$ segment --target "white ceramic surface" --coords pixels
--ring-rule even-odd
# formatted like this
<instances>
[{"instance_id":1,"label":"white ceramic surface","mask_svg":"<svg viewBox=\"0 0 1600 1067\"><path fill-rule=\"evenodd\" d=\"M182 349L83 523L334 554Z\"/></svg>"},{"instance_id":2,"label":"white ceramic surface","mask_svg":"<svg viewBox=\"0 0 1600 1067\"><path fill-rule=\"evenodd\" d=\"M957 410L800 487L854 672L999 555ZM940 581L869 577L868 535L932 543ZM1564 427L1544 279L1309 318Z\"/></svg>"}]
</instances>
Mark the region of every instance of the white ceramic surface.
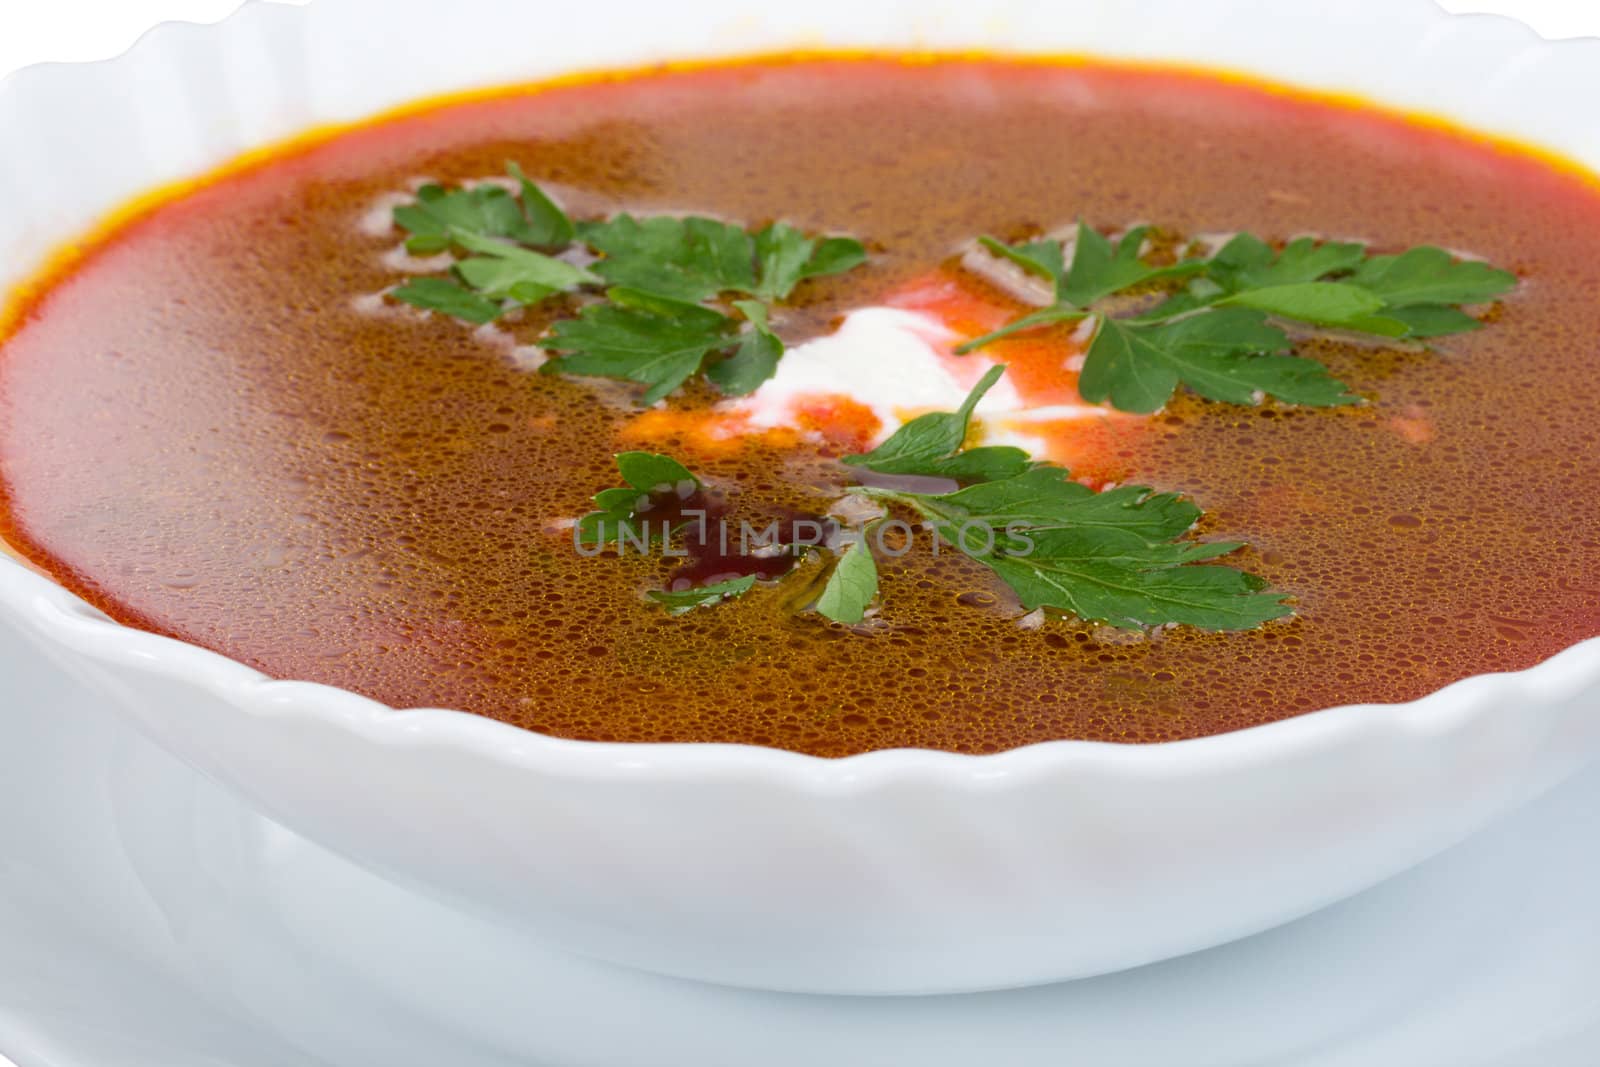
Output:
<instances>
[{"instance_id":1,"label":"white ceramic surface","mask_svg":"<svg viewBox=\"0 0 1600 1067\"><path fill-rule=\"evenodd\" d=\"M1590 641L1527 673L1471 679L1409 706L1341 708L1225 737L1141 748L1059 742L981 758L897 750L832 762L737 746L622 746L560 742L448 711L397 712L325 687L270 680L204 651L112 625L40 576L0 559L0 613L63 670L89 679L152 738L301 834L392 878L582 953L657 971L741 985L834 992L934 992L1028 984L1128 967L1240 937L1327 905L1432 855L1563 779L1600 749L1600 645ZM29 69L0 86L0 143L25 146L0 176L0 262L13 276L126 196L318 122L351 119L429 92L532 78L580 67L808 44L993 47L1213 62L1319 88L1354 90L1540 142L1600 169L1600 130L1584 102L1600 87L1600 41L1550 45L1505 19L1448 19L1425 0L1089 0L1074 4L811 0L803 5L617 3L564 8L560 37L547 33L542 7L454 0L447 20L429 0L321 0L305 10L256 5L217 27L167 27L112 64Z\"/></svg>"},{"instance_id":2,"label":"white ceramic surface","mask_svg":"<svg viewBox=\"0 0 1600 1067\"><path fill-rule=\"evenodd\" d=\"M829 1067L1574 1067L1593 1067L1600 1038L1599 850L1591 847L1600 806L1600 771L1590 771L1514 818L1402 878L1279 930L1188 958L1070 984L956 997L864 998L762 993L668 979L569 956L515 931L461 914L391 884L273 824L139 735L92 693L9 643L0 643L0 674L30 718L0 751L0 1050L25 1067Z\"/></svg>"},{"instance_id":3,"label":"white ceramic surface","mask_svg":"<svg viewBox=\"0 0 1600 1067\"><path fill-rule=\"evenodd\" d=\"M1170 1067L1593 1067L1600 1041L1599 851L1590 846L1600 809L1600 770L1589 772L1476 839L1381 887L1294 924L1220 949L1118 975L1003 993L907 998L822 997L734 990L639 973L566 955L525 935L457 913L393 885L269 822L143 738L81 685L0 642L0 676L12 681L0 710L0 751L0 1052L28 1067Z\"/></svg>"}]
</instances>

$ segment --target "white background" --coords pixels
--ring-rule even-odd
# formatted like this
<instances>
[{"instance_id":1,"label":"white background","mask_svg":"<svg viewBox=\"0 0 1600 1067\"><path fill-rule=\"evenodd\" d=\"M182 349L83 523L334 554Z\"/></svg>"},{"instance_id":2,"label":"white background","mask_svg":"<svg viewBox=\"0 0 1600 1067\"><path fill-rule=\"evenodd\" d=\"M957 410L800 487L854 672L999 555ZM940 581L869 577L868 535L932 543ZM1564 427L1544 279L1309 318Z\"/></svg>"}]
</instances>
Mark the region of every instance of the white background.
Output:
<instances>
[{"instance_id":1,"label":"white background","mask_svg":"<svg viewBox=\"0 0 1600 1067\"><path fill-rule=\"evenodd\" d=\"M42 61L91 60L109 57L126 49L149 27L164 20L216 21L240 6L239 0L3 0L3 6L11 9L0 17L0 77L21 66ZM1441 6L1453 12L1490 12L1518 17L1549 38L1600 34L1600 0L1439 0ZM1338 0L1281 0L1285 3L1324 3ZM268 0L291 3L321 2L317 0Z\"/></svg>"}]
</instances>

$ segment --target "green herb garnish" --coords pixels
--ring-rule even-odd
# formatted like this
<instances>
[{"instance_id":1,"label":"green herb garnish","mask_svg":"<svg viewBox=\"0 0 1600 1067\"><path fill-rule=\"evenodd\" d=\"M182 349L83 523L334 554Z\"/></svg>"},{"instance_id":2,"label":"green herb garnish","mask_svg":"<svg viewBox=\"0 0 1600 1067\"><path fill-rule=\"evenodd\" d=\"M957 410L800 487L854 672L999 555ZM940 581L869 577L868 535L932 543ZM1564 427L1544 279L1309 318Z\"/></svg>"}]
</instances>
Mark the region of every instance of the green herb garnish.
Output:
<instances>
[{"instance_id":1,"label":"green herb garnish","mask_svg":"<svg viewBox=\"0 0 1600 1067\"><path fill-rule=\"evenodd\" d=\"M1026 609L1046 608L1127 629L1179 624L1217 631L1250 629L1292 613L1281 594L1268 592L1265 580L1235 568L1202 564L1245 547L1238 542L1200 542L1185 538L1201 512L1177 494L1157 493L1145 487L1127 486L1100 493L1072 480L1062 467L1042 466L1024 474L943 494L922 494L873 489L871 495L912 506L944 541L988 567L1010 586Z\"/></svg>"},{"instance_id":2,"label":"green herb garnish","mask_svg":"<svg viewBox=\"0 0 1600 1067\"><path fill-rule=\"evenodd\" d=\"M869 469L885 474L906 474L949 478L958 481L991 480L1020 473L1031 465L1030 457L1022 449L1008 446L988 446L971 449L964 448L972 413L982 396L1002 377L1005 367L995 365L975 386L957 411L950 413L928 413L911 420L871 453L845 457L843 463Z\"/></svg>"},{"instance_id":3,"label":"green herb garnish","mask_svg":"<svg viewBox=\"0 0 1600 1067\"><path fill-rule=\"evenodd\" d=\"M784 352L783 341L771 330L767 306L755 300L735 300L732 305L745 317L749 327L742 332L737 346L731 356L712 363L705 370L705 376L726 395L735 396L748 395L774 374L779 360Z\"/></svg>"},{"instance_id":4,"label":"green herb garnish","mask_svg":"<svg viewBox=\"0 0 1600 1067\"><path fill-rule=\"evenodd\" d=\"M638 451L615 455L616 465L627 486L603 490L592 497L599 509L580 518L574 535L578 543L588 542L597 546L615 542L641 549L658 540L664 540L689 523L680 515L676 520L656 519L651 515L667 497L686 502L703 487L701 481L684 465L667 455ZM647 591L648 598L666 607L670 615L678 615L743 595L756 583L755 574L690 589Z\"/></svg>"},{"instance_id":5,"label":"green herb garnish","mask_svg":"<svg viewBox=\"0 0 1600 1067\"><path fill-rule=\"evenodd\" d=\"M649 385L641 401L650 405L669 394L700 372L726 395L747 395L772 376L785 347L770 325L772 303L786 299L803 279L854 269L867 258L860 243L848 238L813 239L780 222L753 234L737 226L707 218L654 217L641 220L622 214L609 221L579 225L579 237L604 256L593 265L593 271L613 284L606 297L624 310L613 314L603 305L584 309L576 323L557 323L545 347L567 354L547 365L550 372L620 378ZM744 323L705 303L731 297L725 307L741 316Z\"/></svg>"},{"instance_id":6,"label":"green herb garnish","mask_svg":"<svg viewBox=\"0 0 1600 1067\"><path fill-rule=\"evenodd\" d=\"M813 609L830 620L847 624L859 624L878 591L878 573L875 560L865 538L871 534L870 528L863 535L863 539L847 546L837 560Z\"/></svg>"},{"instance_id":7,"label":"green herb garnish","mask_svg":"<svg viewBox=\"0 0 1600 1067\"><path fill-rule=\"evenodd\" d=\"M709 354L732 345L736 323L731 318L704 306L640 290L618 287L606 291L609 303L590 305L577 318L557 322L543 344L551 351L569 353L540 367L542 373L564 373L625 379L649 385L641 401L648 405L666 396L699 371Z\"/></svg>"},{"instance_id":8,"label":"green herb garnish","mask_svg":"<svg viewBox=\"0 0 1600 1067\"><path fill-rule=\"evenodd\" d=\"M1154 322L1139 322L1102 317L1080 373L1079 394L1092 403L1110 402L1116 409L1147 414L1163 408L1181 382L1206 399L1251 405L1260 393L1284 402L1312 406L1338 406L1359 400L1316 361L1284 354L1292 347L1288 338L1259 312L1238 308L1222 308Z\"/></svg>"},{"instance_id":9,"label":"green herb garnish","mask_svg":"<svg viewBox=\"0 0 1600 1067\"><path fill-rule=\"evenodd\" d=\"M777 222L755 233L722 221L701 217L655 217L638 219L624 213L606 221L579 225L579 234L590 247L604 256L594 269L612 284L645 290L687 301L704 301L731 291L771 303L786 299L804 278L847 271L865 262L866 254L859 242L846 238L814 239L785 224Z\"/></svg>"},{"instance_id":10,"label":"green herb garnish","mask_svg":"<svg viewBox=\"0 0 1600 1067\"><path fill-rule=\"evenodd\" d=\"M596 276L589 271L562 260L497 239L464 232L454 232L455 243L474 254L457 262L454 268L456 274L481 295L489 299L512 300L520 304L536 303L558 292L575 290L580 286L597 282Z\"/></svg>"},{"instance_id":11,"label":"green herb garnish","mask_svg":"<svg viewBox=\"0 0 1600 1067\"><path fill-rule=\"evenodd\" d=\"M924 493L870 486L857 487L854 492L914 509L938 538L994 571L1030 610L1045 608L1129 629L1179 623L1209 630L1244 630L1292 614L1282 594L1269 592L1263 579L1234 568L1206 563L1244 547L1237 542L1200 542L1187 537L1202 512L1179 495L1131 485L1100 492L1071 480L1068 470L1049 464L1026 465L1021 471L985 462L961 469L961 457L985 452L980 448L948 455L926 444L936 437L926 416L905 425L873 452L846 461L882 473L949 477L953 468L977 483L946 493ZM997 366L979 383L958 412L944 417L941 441L966 439L971 408L1004 369ZM817 611L839 622L859 621L859 603L842 594L818 600Z\"/></svg>"},{"instance_id":12,"label":"green herb garnish","mask_svg":"<svg viewBox=\"0 0 1600 1067\"><path fill-rule=\"evenodd\" d=\"M430 184L419 188L416 202L394 208L395 223L410 234L405 248L414 254L433 254L452 250L467 253L452 265L450 278L414 277L395 289L392 295L403 302L479 325L494 321L510 307L535 304L559 292L568 292L600 280L586 269L535 249L563 250L572 240L573 223L512 164L508 170L523 185L521 200L499 186L487 185L452 191Z\"/></svg>"},{"instance_id":13,"label":"green herb garnish","mask_svg":"<svg viewBox=\"0 0 1600 1067\"><path fill-rule=\"evenodd\" d=\"M525 224L518 239L533 246L555 249L563 248L570 244L575 235L575 225L568 215L541 189L526 176L519 164L513 161L508 163L508 173L519 182Z\"/></svg>"},{"instance_id":14,"label":"green herb garnish","mask_svg":"<svg viewBox=\"0 0 1600 1067\"><path fill-rule=\"evenodd\" d=\"M670 615L681 615L698 607L709 606L743 595L752 588L756 580L755 574L680 591L651 590L646 594L653 600L664 605Z\"/></svg>"},{"instance_id":15,"label":"green herb garnish","mask_svg":"<svg viewBox=\"0 0 1600 1067\"><path fill-rule=\"evenodd\" d=\"M463 234L479 238L502 238L537 249L558 250L567 247L574 237L574 225L563 210L527 178L517 163L508 163L508 174L520 184L520 198L498 185L486 184L451 191L431 182L418 188L415 202L395 207L393 221L410 235L405 246L412 254L429 255L445 252L460 242Z\"/></svg>"},{"instance_id":16,"label":"green herb garnish","mask_svg":"<svg viewBox=\"0 0 1600 1067\"><path fill-rule=\"evenodd\" d=\"M845 463L883 475L914 475L968 483L946 492L920 492L878 485L856 485L850 492L913 510L940 546L951 547L988 567L1010 587L1027 610L1046 609L1128 629L1177 624L1217 631L1250 629L1292 613L1283 594L1269 591L1264 580L1238 569L1210 562L1245 547L1239 542L1202 542L1188 536L1202 515L1200 509L1181 495L1132 485L1097 491L1072 480L1066 468L1032 461L1022 450L1008 447L966 448L972 410L1006 369L997 365L976 385L956 412L926 414L906 424L871 453L847 457ZM648 522L665 493L686 501L702 485L679 461L655 453L629 452L615 457L627 487L604 490L593 498L600 509L578 520L577 537L596 544L625 540L640 545L671 535L667 522ZM870 544L880 520L863 529L836 557L812 609L829 620L851 625L861 622L878 592L878 567ZM675 614L746 593L757 579L749 576L695 589L648 593Z\"/></svg>"},{"instance_id":17,"label":"green herb garnish","mask_svg":"<svg viewBox=\"0 0 1600 1067\"><path fill-rule=\"evenodd\" d=\"M391 293L395 298L424 310L434 311L478 325L483 325L493 321L503 313L502 304L481 295L454 279L425 277L410 279Z\"/></svg>"},{"instance_id":18,"label":"green herb garnish","mask_svg":"<svg viewBox=\"0 0 1600 1067\"><path fill-rule=\"evenodd\" d=\"M547 372L622 379L647 385L641 402L654 404L700 373L726 395L748 395L774 373L785 346L771 326L771 310L806 279L849 271L867 260L863 245L848 237L815 238L779 221L756 231L707 217L618 217L576 223L513 163L508 168L521 187L520 198L494 185L451 191L429 184L418 191L417 202L394 209L395 222L408 232L407 249L417 253L458 252L450 278L414 278L392 291L395 299L479 325L494 321L511 308L536 304L562 291L596 297L572 318L556 322L542 342L559 357L544 365ZM599 257L583 266L576 260Z\"/></svg>"},{"instance_id":19,"label":"green herb garnish","mask_svg":"<svg viewBox=\"0 0 1600 1067\"><path fill-rule=\"evenodd\" d=\"M575 533L580 540L594 544L605 544L626 538L639 543L665 538L670 531L664 521L652 521L650 513L659 498L670 493L685 500L701 488L701 481L677 460L661 454L635 451L616 454L615 460L626 487L606 489L592 497L599 510L580 517Z\"/></svg>"},{"instance_id":20,"label":"green herb garnish","mask_svg":"<svg viewBox=\"0 0 1600 1067\"><path fill-rule=\"evenodd\" d=\"M1341 406L1361 399L1314 360L1294 355L1291 339L1269 317L1398 340L1414 341L1477 329L1481 324L1460 306L1489 301L1514 288L1516 276L1481 263L1459 260L1438 248L1418 247L1397 256L1370 256L1364 245L1299 239L1277 252L1254 235L1240 234L1209 259L1188 259L1169 266L1151 266L1140 255L1147 229L1135 229L1115 243L1080 222L1070 268L1061 241L1045 240L1009 245L992 238L980 239L984 248L1051 282L1055 303L958 348L965 353L1015 334L1055 323L1092 320L1093 332L1078 388L1085 400L1140 414L1160 410L1181 383L1207 399L1248 405L1264 397L1306 406ZM1165 286L1186 278L1185 288L1142 314L1114 315L1096 302L1136 289Z\"/></svg>"}]
</instances>

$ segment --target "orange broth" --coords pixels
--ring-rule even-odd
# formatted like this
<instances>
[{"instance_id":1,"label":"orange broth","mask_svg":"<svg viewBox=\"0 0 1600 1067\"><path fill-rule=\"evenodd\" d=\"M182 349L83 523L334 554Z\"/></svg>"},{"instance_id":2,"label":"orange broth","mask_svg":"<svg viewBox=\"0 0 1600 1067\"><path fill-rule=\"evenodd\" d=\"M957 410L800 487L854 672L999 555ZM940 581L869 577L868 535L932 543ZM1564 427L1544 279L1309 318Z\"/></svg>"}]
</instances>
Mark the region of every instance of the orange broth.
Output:
<instances>
[{"instance_id":1,"label":"orange broth","mask_svg":"<svg viewBox=\"0 0 1600 1067\"><path fill-rule=\"evenodd\" d=\"M1069 62L816 57L651 71L444 103L338 133L233 170L128 218L35 290L0 343L0 539L121 622L212 648L274 676L340 685L396 706L451 706L561 737L603 740L743 742L832 757L897 746L984 753L1055 738L1147 742L1211 735L1343 703L1408 701L1473 673L1523 669L1600 630L1600 516L1589 502L1600 477L1600 191L1577 174L1502 145L1380 112L1196 74ZM702 475L735 514L818 514L851 477L837 461L873 429L848 403L820 406L792 431L714 439L698 431L717 395L696 385L642 418L624 384L533 373L522 357L563 303L486 332L382 301L401 234L380 231L383 207L423 177L451 183L501 175L509 158L580 215L687 211L859 236L873 253L867 268L804 284L779 325L792 341L824 334L851 308L909 301L972 327L1022 309L974 282L928 297L975 234L1020 238L1082 218L1105 231L1145 222L1182 236L1249 230L1273 241L1303 234L1368 241L1381 252L1430 243L1489 259L1524 279L1482 332L1444 339L1429 352L1316 337L1304 347L1374 403L1333 411L1219 405L1183 395L1151 420L1059 428L1058 444L1081 475L1188 492L1208 514L1199 533L1250 543L1233 562L1293 595L1298 616L1251 632L1130 634L1059 618L1023 627L1015 597L985 569L948 551L883 561L882 611L855 629L797 611L817 564L716 607L672 618L641 595L669 581L680 559L580 557L563 526L617 479L612 453L640 446L673 453ZM1018 379L1042 398L1071 391L1062 335L1014 342Z\"/></svg>"}]
</instances>

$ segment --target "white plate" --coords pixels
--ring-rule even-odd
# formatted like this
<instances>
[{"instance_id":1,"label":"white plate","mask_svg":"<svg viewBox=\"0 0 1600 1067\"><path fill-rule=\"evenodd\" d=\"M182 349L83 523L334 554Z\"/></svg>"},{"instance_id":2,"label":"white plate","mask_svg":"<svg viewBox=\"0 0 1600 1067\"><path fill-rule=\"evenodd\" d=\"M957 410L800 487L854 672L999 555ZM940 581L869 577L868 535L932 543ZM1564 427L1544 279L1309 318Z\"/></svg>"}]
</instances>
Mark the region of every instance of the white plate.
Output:
<instances>
[{"instance_id":1,"label":"white plate","mask_svg":"<svg viewBox=\"0 0 1600 1067\"><path fill-rule=\"evenodd\" d=\"M1592 845L1600 806L1600 768L1583 775L1491 831L1396 880L1308 919L1233 945L1120 975L1016 992L928 998L837 998L740 991L645 975L564 955L390 885L267 821L154 746L0 629L0 906L0 1050L23 1067L807 1067L990 1065L1017 1067L1593 1067L1600 1044L1600 855Z\"/></svg>"}]
</instances>

